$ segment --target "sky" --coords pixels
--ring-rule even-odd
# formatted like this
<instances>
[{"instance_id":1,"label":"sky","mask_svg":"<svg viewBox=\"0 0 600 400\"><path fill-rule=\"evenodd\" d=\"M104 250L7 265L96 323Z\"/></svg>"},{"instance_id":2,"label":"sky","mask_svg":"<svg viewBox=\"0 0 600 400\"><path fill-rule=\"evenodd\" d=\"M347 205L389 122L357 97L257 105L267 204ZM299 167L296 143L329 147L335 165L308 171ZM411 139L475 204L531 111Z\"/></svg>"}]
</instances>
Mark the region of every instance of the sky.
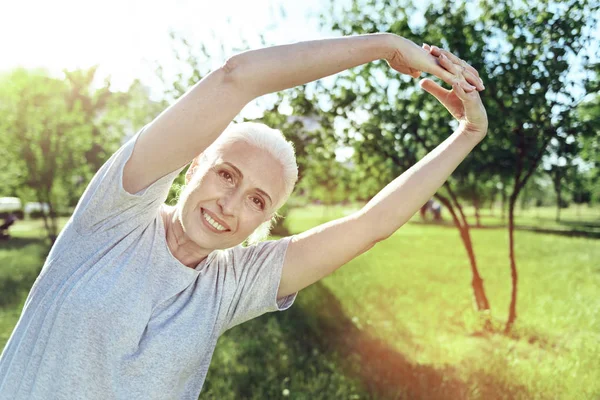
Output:
<instances>
[{"instance_id":1,"label":"sky","mask_svg":"<svg viewBox=\"0 0 600 400\"><path fill-rule=\"evenodd\" d=\"M62 69L86 68L98 64L97 85L102 85L105 76L111 75L112 90L126 90L132 80L138 78L150 88L152 98L161 99L162 88L155 72L156 64L163 65L167 76L176 71L178 63L174 62L173 43L169 36L169 31L175 31L194 45L205 44L212 57L210 69L218 67L242 45L242 40L246 40L250 48L261 48L260 35L270 44L283 44L340 35L318 27L318 14L330 5L330 0L225 0L218 1L198 0L105 0L101 2L88 0L6 0L2 6L0 17L0 71L22 66L28 68L43 67L60 76ZM262 107L261 99L248 105L240 116L251 118L260 116ZM419 23L419 15L411 19L411 25ZM334 81L331 77L323 80L326 85ZM421 7L428 2L414 2ZM220 48L221 42L226 47L223 53ZM337 6L345 0L336 0ZM270 103L267 95L264 104Z\"/></svg>"},{"instance_id":2,"label":"sky","mask_svg":"<svg viewBox=\"0 0 600 400\"><path fill-rule=\"evenodd\" d=\"M174 68L172 45L168 32L175 31L195 45L205 44L213 57L211 69L219 66L236 51L231 49L240 46L245 39L252 49L261 47L259 35L263 34L268 43L281 44L337 36L336 34L322 32L318 26L318 13L330 2L322 0L282 1L276 0L229 0L225 1L185 0L163 1L149 0L105 0L101 2L86 0L20 0L5 2L0 20L0 71L20 66L29 68L44 67L60 76L62 69L86 68L99 63L98 78L99 85L110 74L113 90L125 90L134 78L139 78L151 88L154 98L158 93L158 80L154 71L157 62L163 65L167 74ZM221 54L220 43L225 45L227 54Z\"/></svg>"}]
</instances>

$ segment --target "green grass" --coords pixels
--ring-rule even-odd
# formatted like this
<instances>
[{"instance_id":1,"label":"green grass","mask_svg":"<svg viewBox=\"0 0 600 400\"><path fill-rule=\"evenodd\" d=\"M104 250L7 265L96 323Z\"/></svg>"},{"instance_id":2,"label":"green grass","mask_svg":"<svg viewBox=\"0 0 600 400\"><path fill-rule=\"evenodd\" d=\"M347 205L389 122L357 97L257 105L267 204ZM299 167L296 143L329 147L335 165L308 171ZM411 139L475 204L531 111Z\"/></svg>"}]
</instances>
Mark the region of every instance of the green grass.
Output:
<instances>
[{"instance_id":1,"label":"green grass","mask_svg":"<svg viewBox=\"0 0 600 400\"><path fill-rule=\"evenodd\" d=\"M538 230L552 230L566 232L575 232L588 233L597 238L600 237L600 207L589 207L585 205L578 205L565 209L561 209L560 220L556 222L556 207L531 207L525 210L518 208L515 211L515 226L523 228L534 228ZM507 211L503 220L501 217L501 213L499 209L492 210L484 209L480 213L480 221L483 226L506 226L508 223L508 213ZM468 218L470 224L475 226L476 222L474 214L474 208L470 207L465 207L464 211ZM451 216L447 211L443 211L444 218L451 224ZM419 220L415 217L414 221Z\"/></svg>"},{"instance_id":2,"label":"green grass","mask_svg":"<svg viewBox=\"0 0 600 400\"><path fill-rule=\"evenodd\" d=\"M390 346L387 352L405 363L404 373L390 377L415 396L421 398L511 398L576 399L600 396L600 263L600 242L592 239L575 238L516 231L516 251L519 274L518 319L511 338L498 334L483 334L482 320L474 310L468 261L456 229L430 225L408 224L391 237L324 280L323 285L341 305L343 315L353 323L361 334ZM491 306L491 318L499 331L506 320L510 296L510 277L506 229L473 230L472 234L480 271ZM351 210L313 208L293 211L288 220L291 231L299 231L322 222L333 214L341 215ZM362 366L382 362L363 348L353 347L341 350L360 358ZM365 378L372 379L374 374L366 373ZM419 376L429 378L415 383ZM431 387L432 382L438 382L438 387ZM382 382L386 389L391 383ZM351 347L357 339L350 339Z\"/></svg>"},{"instance_id":3,"label":"green grass","mask_svg":"<svg viewBox=\"0 0 600 400\"><path fill-rule=\"evenodd\" d=\"M201 397L205 399L271 398L318 399L414 398L425 399L593 399L600 397L600 247L599 240L516 231L516 247L519 275L518 319L511 336L484 333L481 318L473 309L468 261L456 230L452 227L412 223L403 227L390 238L320 282L302 291L293 307L286 312L269 314L234 328L220 338ZM0 243L0 344L4 346L19 316L23 302L48 250L42 237L42 224L38 221L19 222L11 232L16 239ZM479 267L492 308L490 317L499 332L506 320L510 293L510 280L506 228L473 230L472 234ZM292 211L286 222L291 231L296 232L351 212L352 208L332 207L307 207ZM529 210L518 217L529 223L557 227L546 220L540 220ZM581 224L594 226L598 209L593 209ZM572 218L566 210L565 219Z\"/></svg>"},{"instance_id":4,"label":"green grass","mask_svg":"<svg viewBox=\"0 0 600 400\"><path fill-rule=\"evenodd\" d=\"M28 293L41 269L45 258L49 250L49 243L44 237L42 220L26 220L17 222L10 230L12 238L8 241L0 241L0 349L4 347L18 319ZM59 220L59 227L63 227L67 219L63 218Z\"/></svg>"}]
</instances>

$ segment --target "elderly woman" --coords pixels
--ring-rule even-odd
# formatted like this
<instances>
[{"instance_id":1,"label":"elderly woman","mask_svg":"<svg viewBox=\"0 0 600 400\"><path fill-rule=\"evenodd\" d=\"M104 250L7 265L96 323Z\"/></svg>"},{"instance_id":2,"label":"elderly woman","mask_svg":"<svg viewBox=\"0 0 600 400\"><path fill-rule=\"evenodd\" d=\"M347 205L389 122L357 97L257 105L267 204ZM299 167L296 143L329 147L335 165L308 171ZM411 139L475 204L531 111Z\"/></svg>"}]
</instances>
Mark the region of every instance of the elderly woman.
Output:
<instances>
[{"instance_id":1,"label":"elderly woman","mask_svg":"<svg viewBox=\"0 0 600 400\"><path fill-rule=\"evenodd\" d=\"M270 311L290 308L298 291L328 275L399 229L433 194L486 134L487 118L478 93L484 87L475 70L447 51L425 45L421 47L394 34L374 34L304 42L244 52L229 59L223 66L209 74L125 144L96 173L50 253L26 301L22 315L0 359L0 399L196 399L201 390L218 337L229 328ZM450 92L430 80L421 80L421 87L436 97L460 123L458 129L422 160L391 183L358 212L294 236L244 247L240 245L252 234L265 229L293 189L298 174L293 149L278 131L256 123L228 125L246 104L259 96L303 84L376 59L385 59L393 69L417 78L423 70L453 85ZM186 177L187 186L174 208L163 204L174 177L191 161Z\"/></svg>"}]
</instances>

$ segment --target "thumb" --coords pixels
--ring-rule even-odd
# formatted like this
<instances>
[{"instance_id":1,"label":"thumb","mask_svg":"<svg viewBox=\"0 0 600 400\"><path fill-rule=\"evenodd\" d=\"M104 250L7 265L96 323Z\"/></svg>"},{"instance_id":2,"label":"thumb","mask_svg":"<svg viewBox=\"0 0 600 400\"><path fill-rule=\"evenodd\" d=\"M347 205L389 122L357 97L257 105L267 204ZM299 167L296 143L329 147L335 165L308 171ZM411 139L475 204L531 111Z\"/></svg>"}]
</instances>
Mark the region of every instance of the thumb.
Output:
<instances>
[{"instance_id":1,"label":"thumb","mask_svg":"<svg viewBox=\"0 0 600 400\"><path fill-rule=\"evenodd\" d=\"M438 99L441 103L445 105L445 101L448 97L451 92L445 89L430 79L424 79L419 82L421 88L423 89Z\"/></svg>"}]
</instances>

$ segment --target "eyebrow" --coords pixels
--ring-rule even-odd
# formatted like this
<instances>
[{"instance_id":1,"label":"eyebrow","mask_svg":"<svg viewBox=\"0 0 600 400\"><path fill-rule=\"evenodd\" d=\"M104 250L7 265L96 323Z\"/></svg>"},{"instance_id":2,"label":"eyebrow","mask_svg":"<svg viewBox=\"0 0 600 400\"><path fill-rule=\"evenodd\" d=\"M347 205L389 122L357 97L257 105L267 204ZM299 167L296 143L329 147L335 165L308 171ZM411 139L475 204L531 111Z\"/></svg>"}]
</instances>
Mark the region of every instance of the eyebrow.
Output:
<instances>
[{"instance_id":1,"label":"eyebrow","mask_svg":"<svg viewBox=\"0 0 600 400\"><path fill-rule=\"evenodd\" d=\"M243 178L243 174L240 169L233 164L229 162L225 162L223 163L229 166L233 169L234 169L237 174L242 178ZM257 193L258 192L267 198L271 203L272 204L273 202L270 196L263 190L259 188L256 188Z\"/></svg>"}]
</instances>

